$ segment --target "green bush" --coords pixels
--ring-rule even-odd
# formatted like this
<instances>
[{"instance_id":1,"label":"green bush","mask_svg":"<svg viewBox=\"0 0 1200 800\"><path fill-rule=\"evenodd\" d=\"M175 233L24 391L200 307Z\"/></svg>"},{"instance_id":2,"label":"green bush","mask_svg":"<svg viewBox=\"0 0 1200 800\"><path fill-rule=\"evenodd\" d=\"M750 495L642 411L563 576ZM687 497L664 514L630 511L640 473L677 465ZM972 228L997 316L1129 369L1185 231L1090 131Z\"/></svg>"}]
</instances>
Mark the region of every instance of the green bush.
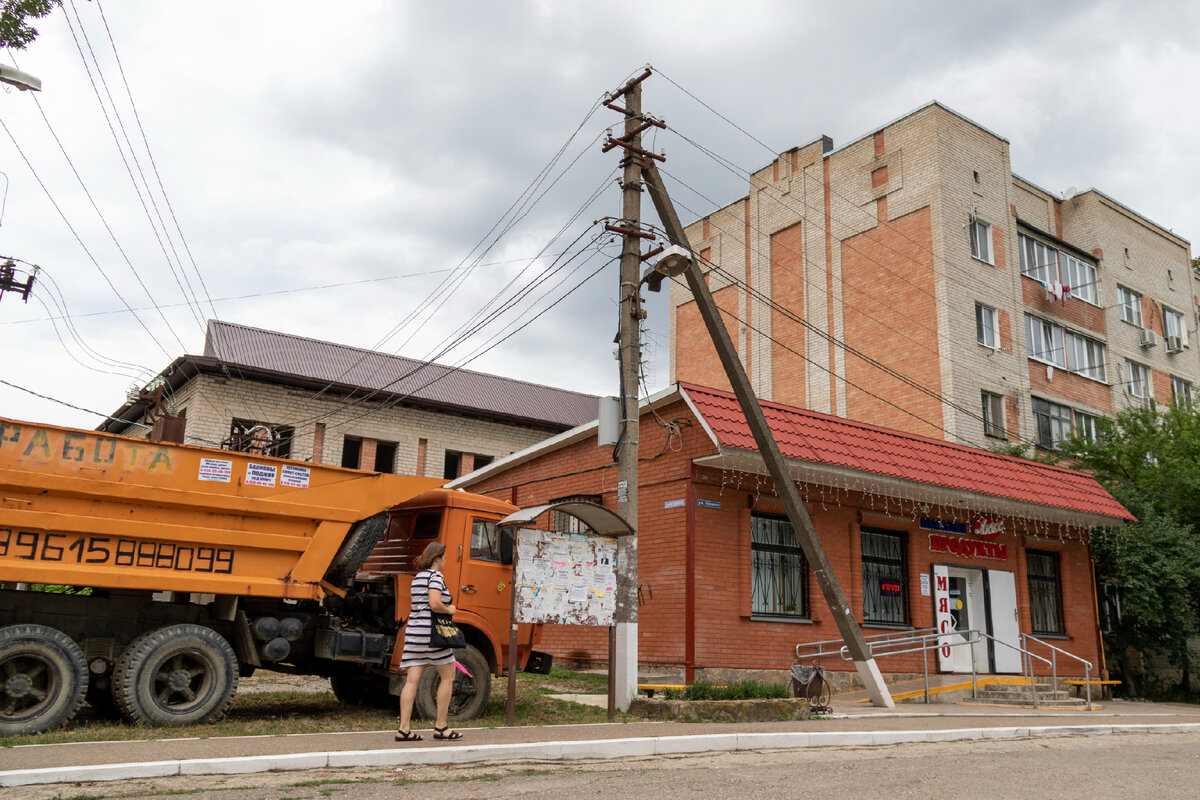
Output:
<instances>
[{"instance_id":1,"label":"green bush","mask_svg":"<svg viewBox=\"0 0 1200 800\"><path fill-rule=\"evenodd\" d=\"M789 697L788 686L776 684L764 684L752 679L726 685L715 685L700 680L680 690L664 689L664 696L668 699L699 700L737 700L783 698Z\"/></svg>"}]
</instances>

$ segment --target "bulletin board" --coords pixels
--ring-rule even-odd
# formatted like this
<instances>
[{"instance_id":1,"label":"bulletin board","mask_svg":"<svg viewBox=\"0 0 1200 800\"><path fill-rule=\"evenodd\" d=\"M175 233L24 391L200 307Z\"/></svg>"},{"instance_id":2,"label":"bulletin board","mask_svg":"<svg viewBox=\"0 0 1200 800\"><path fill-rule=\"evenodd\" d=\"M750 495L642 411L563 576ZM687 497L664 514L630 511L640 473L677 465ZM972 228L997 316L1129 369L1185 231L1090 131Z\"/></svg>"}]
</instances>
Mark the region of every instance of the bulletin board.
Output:
<instances>
[{"instance_id":1,"label":"bulletin board","mask_svg":"<svg viewBox=\"0 0 1200 800\"><path fill-rule=\"evenodd\" d=\"M604 626L612 626L615 606L617 539L595 535L551 532L531 529L521 529L516 532L514 559L514 623L550 623Z\"/></svg>"}]
</instances>

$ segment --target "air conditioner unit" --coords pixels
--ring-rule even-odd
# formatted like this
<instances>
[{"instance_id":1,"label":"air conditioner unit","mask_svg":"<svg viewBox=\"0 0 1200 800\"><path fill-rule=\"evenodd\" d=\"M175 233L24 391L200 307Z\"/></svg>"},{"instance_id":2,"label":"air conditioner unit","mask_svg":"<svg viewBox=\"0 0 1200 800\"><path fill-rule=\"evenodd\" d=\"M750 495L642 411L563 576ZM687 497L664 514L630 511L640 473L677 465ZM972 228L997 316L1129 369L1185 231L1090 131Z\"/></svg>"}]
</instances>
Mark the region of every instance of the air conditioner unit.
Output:
<instances>
[{"instance_id":1,"label":"air conditioner unit","mask_svg":"<svg viewBox=\"0 0 1200 800\"><path fill-rule=\"evenodd\" d=\"M1144 329L1141 331L1140 342L1141 347L1150 347L1155 346L1158 342L1158 335L1153 329Z\"/></svg>"},{"instance_id":2,"label":"air conditioner unit","mask_svg":"<svg viewBox=\"0 0 1200 800\"><path fill-rule=\"evenodd\" d=\"M1172 353L1181 351L1183 348L1183 341L1181 336L1167 336L1165 339L1167 352Z\"/></svg>"}]
</instances>

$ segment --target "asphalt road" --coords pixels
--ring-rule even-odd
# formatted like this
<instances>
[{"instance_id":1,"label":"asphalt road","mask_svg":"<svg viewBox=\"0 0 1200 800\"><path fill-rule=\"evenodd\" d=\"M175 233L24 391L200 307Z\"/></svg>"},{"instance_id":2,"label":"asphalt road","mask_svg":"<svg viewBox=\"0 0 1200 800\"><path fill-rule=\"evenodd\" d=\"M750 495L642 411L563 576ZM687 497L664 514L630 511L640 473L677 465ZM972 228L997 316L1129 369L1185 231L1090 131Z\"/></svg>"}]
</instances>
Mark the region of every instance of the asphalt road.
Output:
<instances>
[{"instance_id":1,"label":"asphalt road","mask_svg":"<svg viewBox=\"0 0 1200 800\"><path fill-rule=\"evenodd\" d=\"M1179 798L1200 796L1200 734L1139 734L906 745L878 747L736 752L584 762L506 762L444 767L369 768L197 777L10 788L3 791L4 800L53 800L57 798L173 798L186 792L191 800L368 800L467 798L614 798L642 800L849 797L922 800L992 798Z\"/></svg>"}]
</instances>

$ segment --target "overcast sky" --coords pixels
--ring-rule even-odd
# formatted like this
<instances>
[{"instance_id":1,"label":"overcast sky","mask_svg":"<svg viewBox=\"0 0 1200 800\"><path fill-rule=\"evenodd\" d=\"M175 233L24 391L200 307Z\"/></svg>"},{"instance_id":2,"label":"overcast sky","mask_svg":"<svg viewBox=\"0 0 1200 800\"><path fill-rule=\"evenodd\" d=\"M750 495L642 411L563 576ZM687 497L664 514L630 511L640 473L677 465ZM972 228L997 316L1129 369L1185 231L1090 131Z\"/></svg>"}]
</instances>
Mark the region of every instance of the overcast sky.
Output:
<instances>
[{"instance_id":1,"label":"overcast sky","mask_svg":"<svg viewBox=\"0 0 1200 800\"><path fill-rule=\"evenodd\" d=\"M616 152L601 153L602 134L621 119L595 102L650 62L658 73L644 84L644 108L672 126L650 140L668 159L664 167L674 195L686 222L745 194L745 179L717 165L681 137L699 142L742 169L758 169L776 153L828 134L839 147L934 99L1010 140L1014 171L1051 192L1095 187L1193 242L1200 236L1200 160L1197 156L1200 4L1171 2L944 3L664 2L253 2L63 2L28 49L0 57L43 80L43 92L0 94L1 253L44 269L28 304L9 294L0 299L0 380L102 414L118 409L129 387L142 384L180 354L203 352L203 319L219 319L412 356L596 394L617 394L612 341L617 325L615 247L598 240L594 220L619 214ZM102 418L0 383L0 415L94 428ZM668 347L665 296L650 296L648 382L653 390L666 384ZM464 329L479 332L450 349Z\"/></svg>"}]
</instances>

